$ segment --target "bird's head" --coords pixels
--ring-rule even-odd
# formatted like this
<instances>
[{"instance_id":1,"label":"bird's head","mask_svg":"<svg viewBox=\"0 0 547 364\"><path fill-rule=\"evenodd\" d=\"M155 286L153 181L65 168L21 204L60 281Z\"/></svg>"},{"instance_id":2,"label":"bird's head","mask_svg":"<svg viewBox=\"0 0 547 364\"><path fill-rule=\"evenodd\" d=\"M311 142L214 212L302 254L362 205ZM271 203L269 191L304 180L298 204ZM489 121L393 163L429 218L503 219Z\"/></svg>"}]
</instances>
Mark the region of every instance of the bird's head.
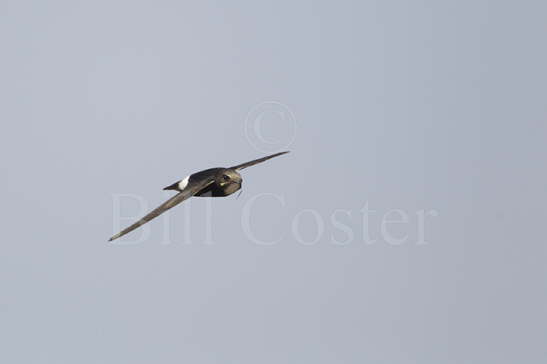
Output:
<instances>
[{"instance_id":1,"label":"bird's head","mask_svg":"<svg viewBox=\"0 0 547 364\"><path fill-rule=\"evenodd\" d=\"M217 175L216 182L224 191L228 195L233 193L241 189L242 183L242 178L240 174L236 170L232 169L224 169Z\"/></svg>"}]
</instances>

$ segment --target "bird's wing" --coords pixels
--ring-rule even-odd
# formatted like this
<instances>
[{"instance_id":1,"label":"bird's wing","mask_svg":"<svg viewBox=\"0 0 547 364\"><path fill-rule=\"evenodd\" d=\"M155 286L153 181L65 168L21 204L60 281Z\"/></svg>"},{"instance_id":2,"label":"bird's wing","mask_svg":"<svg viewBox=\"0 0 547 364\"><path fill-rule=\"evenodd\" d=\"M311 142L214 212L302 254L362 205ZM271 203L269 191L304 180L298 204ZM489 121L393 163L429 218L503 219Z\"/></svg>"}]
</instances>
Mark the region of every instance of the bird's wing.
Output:
<instances>
[{"instance_id":1,"label":"bird's wing","mask_svg":"<svg viewBox=\"0 0 547 364\"><path fill-rule=\"evenodd\" d=\"M267 160L284 154L289 153L289 151L283 151L285 152L281 152L277 153L264 157L254 160L238 165L231 167L231 169L240 170L254 165L263 162Z\"/></svg>"},{"instance_id":2,"label":"bird's wing","mask_svg":"<svg viewBox=\"0 0 547 364\"><path fill-rule=\"evenodd\" d=\"M196 181L194 181L188 185L185 189L173 197L166 201L161 205L133 224L110 238L109 241L112 241L130 232L151 220L173 207L196 194L197 193L214 182L214 178L206 178Z\"/></svg>"}]
</instances>

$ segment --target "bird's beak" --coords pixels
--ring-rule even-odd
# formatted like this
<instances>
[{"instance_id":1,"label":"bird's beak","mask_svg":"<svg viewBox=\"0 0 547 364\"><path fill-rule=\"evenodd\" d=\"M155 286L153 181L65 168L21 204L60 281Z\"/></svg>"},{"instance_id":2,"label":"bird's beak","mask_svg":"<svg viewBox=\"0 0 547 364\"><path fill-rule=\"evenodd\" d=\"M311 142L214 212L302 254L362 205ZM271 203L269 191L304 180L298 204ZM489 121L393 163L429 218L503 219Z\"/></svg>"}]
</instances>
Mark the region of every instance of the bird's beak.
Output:
<instances>
[{"instance_id":1,"label":"bird's beak","mask_svg":"<svg viewBox=\"0 0 547 364\"><path fill-rule=\"evenodd\" d=\"M239 192L236 199L239 199L240 195L241 197L242 189L242 180L240 180L239 183Z\"/></svg>"}]
</instances>

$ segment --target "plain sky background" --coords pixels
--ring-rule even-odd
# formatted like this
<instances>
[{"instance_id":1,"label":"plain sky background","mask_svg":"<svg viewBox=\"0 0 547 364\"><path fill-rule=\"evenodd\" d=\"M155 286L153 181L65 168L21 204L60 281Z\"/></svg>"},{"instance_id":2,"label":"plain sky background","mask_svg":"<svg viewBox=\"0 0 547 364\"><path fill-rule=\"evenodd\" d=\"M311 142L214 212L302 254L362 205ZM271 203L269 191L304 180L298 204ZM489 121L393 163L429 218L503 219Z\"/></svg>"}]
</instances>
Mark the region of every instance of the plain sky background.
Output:
<instances>
[{"instance_id":1,"label":"plain sky background","mask_svg":"<svg viewBox=\"0 0 547 364\"><path fill-rule=\"evenodd\" d=\"M547 105L546 3L541 1L229 1L2 1L0 5L0 169L2 238L0 257L0 363L311 363L547 363L546 169ZM140 244L107 243L119 220L112 209L116 194L135 194L153 207L170 196L160 189L192 172L211 167L237 164L284 148L293 136L290 154L244 171L245 186L241 198L193 199L189 208L177 207L170 213L172 244L163 244L163 218L150 223L151 235ZM269 100L287 106L297 123L274 113L265 113L260 132L269 141L253 145L245 135L245 121L252 109ZM392 209L404 210L410 220L389 231L395 236L409 235L406 242L394 246L382 238L381 216ZM245 208L255 196L250 225L257 238L280 241L270 246L256 245L242 227L241 218ZM419 210L438 212L425 221L426 244L416 244L417 214ZM292 230L296 215L300 238L311 242L318 230L310 209L320 216L325 228L317 244L301 244ZM141 212L135 200L123 200L122 213L136 216ZM351 237L329 220L335 215L354 236L344 245L333 244ZM376 212L365 225L361 210L366 206ZM211 222L212 244L206 244L207 221ZM363 229L378 241L366 244ZM191 222L191 232L182 231L187 217ZM138 239L140 231L124 240Z\"/></svg>"}]
</instances>

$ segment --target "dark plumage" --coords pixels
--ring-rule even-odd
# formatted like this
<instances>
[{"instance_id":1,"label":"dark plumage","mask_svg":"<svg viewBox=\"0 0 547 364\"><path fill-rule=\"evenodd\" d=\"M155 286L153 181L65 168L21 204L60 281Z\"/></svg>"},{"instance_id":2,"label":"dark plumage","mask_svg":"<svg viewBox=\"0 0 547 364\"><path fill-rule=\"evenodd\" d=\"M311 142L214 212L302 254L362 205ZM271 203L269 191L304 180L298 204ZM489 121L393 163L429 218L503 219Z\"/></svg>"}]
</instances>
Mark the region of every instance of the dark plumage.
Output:
<instances>
[{"instance_id":1,"label":"dark plumage","mask_svg":"<svg viewBox=\"0 0 547 364\"><path fill-rule=\"evenodd\" d=\"M110 238L109 241L114 240L130 232L158 216L169 209L189 198L193 196L206 197L220 197L227 196L241 189L242 185L242 178L238 171L281 155L288 153L288 151L274 154L228 168L212 168L195 173L182 180L176 182L164 188L164 190L174 190L180 192L168 200L135 223Z\"/></svg>"}]
</instances>

